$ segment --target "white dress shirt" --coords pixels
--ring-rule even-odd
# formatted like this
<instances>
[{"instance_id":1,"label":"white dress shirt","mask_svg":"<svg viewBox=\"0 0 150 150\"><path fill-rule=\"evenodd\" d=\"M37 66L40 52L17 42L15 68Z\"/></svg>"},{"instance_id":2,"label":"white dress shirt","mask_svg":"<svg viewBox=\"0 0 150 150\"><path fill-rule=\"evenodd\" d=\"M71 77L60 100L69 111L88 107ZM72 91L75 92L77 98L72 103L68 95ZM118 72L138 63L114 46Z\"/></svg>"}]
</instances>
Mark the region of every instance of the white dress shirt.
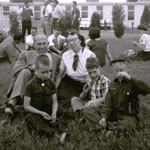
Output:
<instances>
[{"instance_id":1,"label":"white dress shirt","mask_svg":"<svg viewBox=\"0 0 150 150\"><path fill-rule=\"evenodd\" d=\"M66 74L71 78L77 81L79 81L83 83L85 83L88 79L88 73L86 67L86 61L88 57L96 57L94 53L91 51L85 48L82 51L82 49L77 53L79 57L79 60L78 65L76 71L74 71L72 67L74 60L74 55L77 54L73 52L75 51L70 50L66 51L62 56L62 60L66 68Z\"/></svg>"}]
</instances>

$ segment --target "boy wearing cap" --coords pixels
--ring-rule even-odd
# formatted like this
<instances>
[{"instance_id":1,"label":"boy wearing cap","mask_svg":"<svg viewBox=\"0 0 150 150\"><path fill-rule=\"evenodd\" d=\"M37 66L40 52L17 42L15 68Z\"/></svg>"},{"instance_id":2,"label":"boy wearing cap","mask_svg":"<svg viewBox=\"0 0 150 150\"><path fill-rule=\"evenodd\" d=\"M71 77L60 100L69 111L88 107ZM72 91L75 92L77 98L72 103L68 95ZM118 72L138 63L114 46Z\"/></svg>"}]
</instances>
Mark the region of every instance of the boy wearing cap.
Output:
<instances>
[{"instance_id":1,"label":"boy wearing cap","mask_svg":"<svg viewBox=\"0 0 150 150\"><path fill-rule=\"evenodd\" d=\"M138 119L139 106L139 102L138 95L143 94L141 95L145 95L150 92L150 88L143 82L134 78L132 78L129 72L130 71L129 60L124 57L116 57L112 62L113 68L116 73L116 77L113 82L111 82L105 101L102 112L100 121L99 122L100 125L105 128L109 129L113 134L116 129L117 133L119 131L128 131L136 128L138 124L139 118Z\"/></svg>"}]
</instances>

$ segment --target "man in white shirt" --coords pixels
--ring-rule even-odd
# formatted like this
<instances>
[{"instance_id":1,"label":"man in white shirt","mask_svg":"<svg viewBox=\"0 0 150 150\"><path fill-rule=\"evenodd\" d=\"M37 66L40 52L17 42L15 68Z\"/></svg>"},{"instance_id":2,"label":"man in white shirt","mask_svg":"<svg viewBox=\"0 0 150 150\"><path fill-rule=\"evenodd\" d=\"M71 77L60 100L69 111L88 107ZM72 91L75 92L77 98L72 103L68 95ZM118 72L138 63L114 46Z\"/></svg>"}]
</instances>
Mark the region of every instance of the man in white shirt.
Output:
<instances>
[{"instance_id":1,"label":"man in white shirt","mask_svg":"<svg viewBox=\"0 0 150 150\"><path fill-rule=\"evenodd\" d=\"M25 40L26 46L26 50L30 50L34 48L33 45L34 44L33 37L36 35L37 31L37 27L33 26L31 29L31 34L26 37L26 42Z\"/></svg>"},{"instance_id":2,"label":"man in white shirt","mask_svg":"<svg viewBox=\"0 0 150 150\"><path fill-rule=\"evenodd\" d=\"M136 50L138 47L138 59L146 60L150 60L150 35L148 34L147 33L147 28L144 28L140 29L140 32L141 36L138 44L136 41L133 41L133 45L136 46Z\"/></svg>"},{"instance_id":3,"label":"man in white shirt","mask_svg":"<svg viewBox=\"0 0 150 150\"><path fill-rule=\"evenodd\" d=\"M59 28L55 28L53 31L53 34L48 37L49 47L50 51L54 52L59 55L61 55L65 50L65 45L67 45L66 40L66 38L59 33L61 33Z\"/></svg>"},{"instance_id":4,"label":"man in white shirt","mask_svg":"<svg viewBox=\"0 0 150 150\"><path fill-rule=\"evenodd\" d=\"M52 4L50 3L46 6L45 11L45 17L44 15L45 21L45 30L47 37L51 35L52 33L52 15L53 11Z\"/></svg>"},{"instance_id":5,"label":"man in white shirt","mask_svg":"<svg viewBox=\"0 0 150 150\"><path fill-rule=\"evenodd\" d=\"M86 82L88 79L88 73L86 69L86 61L88 57L96 57L94 53L91 51L85 48L84 38L85 37L81 36L78 32L72 31L68 34L67 38L69 50L65 52L62 56L62 60L59 68L59 72L56 81L56 88L58 88L58 95L66 99L69 99L73 97L73 96L77 96L82 92L83 86ZM65 78L64 76L65 74ZM61 84L59 83L61 82ZM60 87L59 85L60 84Z\"/></svg>"},{"instance_id":6,"label":"man in white shirt","mask_svg":"<svg viewBox=\"0 0 150 150\"><path fill-rule=\"evenodd\" d=\"M54 9L52 14L53 24L53 28L55 29L57 25L59 28L60 23L60 19L61 20L63 15L63 11L61 7L59 6L59 2L56 0L54 0L53 3L53 7Z\"/></svg>"}]
</instances>

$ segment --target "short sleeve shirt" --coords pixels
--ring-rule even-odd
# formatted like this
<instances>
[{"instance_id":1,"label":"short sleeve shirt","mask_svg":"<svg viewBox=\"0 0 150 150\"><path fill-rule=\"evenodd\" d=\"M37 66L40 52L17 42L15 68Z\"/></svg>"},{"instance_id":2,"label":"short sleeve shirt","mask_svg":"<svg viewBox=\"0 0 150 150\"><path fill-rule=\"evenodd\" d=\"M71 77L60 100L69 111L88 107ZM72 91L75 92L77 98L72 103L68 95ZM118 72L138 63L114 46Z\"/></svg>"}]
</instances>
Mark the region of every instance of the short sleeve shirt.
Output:
<instances>
[{"instance_id":1,"label":"short sleeve shirt","mask_svg":"<svg viewBox=\"0 0 150 150\"><path fill-rule=\"evenodd\" d=\"M144 51L146 52L150 52L150 36L147 34L143 34L140 39L139 42L141 44L145 45L145 47Z\"/></svg>"},{"instance_id":2,"label":"short sleeve shirt","mask_svg":"<svg viewBox=\"0 0 150 150\"><path fill-rule=\"evenodd\" d=\"M52 95L55 94L56 94L56 89L54 83L50 80L43 81L39 79L36 77L35 77L31 80L29 81L25 89L25 96L31 97L31 104L30 102L31 106L32 106L42 111L44 111L50 114L51 114L52 110Z\"/></svg>"},{"instance_id":3,"label":"short sleeve shirt","mask_svg":"<svg viewBox=\"0 0 150 150\"><path fill-rule=\"evenodd\" d=\"M45 10L45 16L48 17L50 13L51 15L53 11L53 10L51 5L49 4L48 4Z\"/></svg>"}]
</instances>

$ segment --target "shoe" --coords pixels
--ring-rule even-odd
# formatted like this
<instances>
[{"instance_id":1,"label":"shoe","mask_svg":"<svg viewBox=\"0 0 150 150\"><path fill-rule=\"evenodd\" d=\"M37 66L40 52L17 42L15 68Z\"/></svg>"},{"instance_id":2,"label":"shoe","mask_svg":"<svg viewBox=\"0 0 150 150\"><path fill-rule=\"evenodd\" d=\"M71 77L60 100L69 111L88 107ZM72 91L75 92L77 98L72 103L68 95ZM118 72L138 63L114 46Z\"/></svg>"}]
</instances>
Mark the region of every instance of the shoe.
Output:
<instances>
[{"instance_id":1,"label":"shoe","mask_svg":"<svg viewBox=\"0 0 150 150\"><path fill-rule=\"evenodd\" d=\"M5 107L4 112L8 114L13 114L14 110L14 106L11 104L7 103Z\"/></svg>"},{"instance_id":2,"label":"shoe","mask_svg":"<svg viewBox=\"0 0 150 150\"><path fill-rule=\"evenodd\" d=\"M67 133L65 132L63 133L62 133L59 139L60 143L63 144L65 143L65 141Z\"/></svg>"},{"instance_id":3,"label":"shoe","mask_svg":"<svg viewBox=\"0 0 150 150\"><path fill-rule=\"evenodd\" d=\"M109 130L108 132L107 130L106 137L106 138L110 138L114 136L114 132Z\"/></svg>"}]
</instances>

